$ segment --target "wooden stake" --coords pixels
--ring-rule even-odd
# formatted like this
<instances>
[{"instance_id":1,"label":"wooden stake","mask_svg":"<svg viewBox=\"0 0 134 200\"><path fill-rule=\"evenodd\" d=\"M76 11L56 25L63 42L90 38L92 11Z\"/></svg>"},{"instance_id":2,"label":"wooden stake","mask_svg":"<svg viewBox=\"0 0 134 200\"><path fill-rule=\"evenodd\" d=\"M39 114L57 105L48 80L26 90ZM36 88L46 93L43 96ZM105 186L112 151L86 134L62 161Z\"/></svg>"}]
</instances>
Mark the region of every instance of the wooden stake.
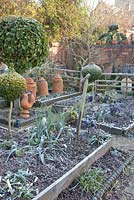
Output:
<instances>
[{"instance_id":1,"label":"wooden stake","mask_svg":"<svg viewBox=\"0 0 134 200\"><path fill-rule=\"evenodd\" d=\"M77 140L79 137L81 127L81 123L84 111L85 104L87 91L88 87L88 80L90 76L90 74L87 74L85 78L85 80L83 90L82 98L80 111L78 120L77 121L77 126L76 130L77 136Z\"/></svg>"},{"instance_id":2,"label":"wooden stake","mask_svg":"<svg viewBox=\"0 0 134 200\"><path fill-rule=\"evenodd\" d=\"M12 138L11 125L11 119L12 113L13 103L14 102L10 101L10 106L8 118L8 131Z\"/></svg>"},{"instance_id":3,"label":"wooden stake","mask_svg":"<svg viewBox=\"0 0 134 200\"><path fill-rule=\"evenodd\" d=\"M94 101L95 93L95 88L94 90L95 85L93 81L92 86L92 107L94 105Z\"/></svg>"}]
</instances>

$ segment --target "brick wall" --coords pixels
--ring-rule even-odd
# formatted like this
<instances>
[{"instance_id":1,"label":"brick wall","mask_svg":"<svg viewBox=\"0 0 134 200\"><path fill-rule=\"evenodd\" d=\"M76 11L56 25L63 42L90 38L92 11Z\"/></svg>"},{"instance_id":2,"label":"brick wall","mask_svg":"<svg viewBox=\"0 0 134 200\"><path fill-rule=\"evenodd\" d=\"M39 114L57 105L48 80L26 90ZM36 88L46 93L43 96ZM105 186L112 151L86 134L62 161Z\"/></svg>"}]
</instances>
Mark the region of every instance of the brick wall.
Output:
<instances>
[{"instance_id":1,"label":"brick wall","mask_svg":"<svg viewBox=\"0 0 134 200\"><path fill-rule=\"evenodd\" d=\"M95 64L97 64L103 66L105 72L111 72L112 68L112 67L113 60L116 68L116 71L119 71L122 66L129 64L134 64L134 45L114 45L110 46L96 46L97 54L97 56L95 56L95 61L94 59ZM63 47L65 46L61 46L57 43L53 43L52 47L50 50L51 57L52 57L56 65L63 65L68 67L70 69L74 69L74 60L72 54L71 56L69 49L68 51Z\"/></svg>"},{"instance_id":2,"label":"brick wall","mask_svg":"<svg viewBox=\"0 0 134 200\"><path fill-rule=\"evenodd\" d=\"M104 71L107 72L111 72L112 68L112 63L114 62L116 69L116 71L119 71L122 66L129 64L134 64L134 46L126 46L128 45L120 46L118 44L116 48L116 46L106 47L97 47L98 51L98 55L96 60L96 64L101 65L104 67Z\"/></svg>"}]
</instances>

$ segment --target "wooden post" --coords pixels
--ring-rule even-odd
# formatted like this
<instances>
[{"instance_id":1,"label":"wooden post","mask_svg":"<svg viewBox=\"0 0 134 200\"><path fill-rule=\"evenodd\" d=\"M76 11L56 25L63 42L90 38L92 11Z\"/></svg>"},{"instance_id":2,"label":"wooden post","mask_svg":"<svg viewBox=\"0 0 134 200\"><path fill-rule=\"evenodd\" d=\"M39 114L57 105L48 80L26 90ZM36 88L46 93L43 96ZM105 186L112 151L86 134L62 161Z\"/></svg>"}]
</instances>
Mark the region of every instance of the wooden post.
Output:
<instances>
[{"instance_id":1,"label":"wooden post","mask_svg":"<svg viewBox=\"0 0 134 200\"><path fill-rule=\"evenodd\" d=\"M94 86L95 94L97 91L97 87L96 89L97 81L95 79L95 86L94 84L95 88Z\"/></svg>"},{"instance_id":2,"label":"wooden post","mask_svg":"<svg viewBox=\"0 0 134 200\"><path fill-rule=\"evenodd\" d=\"M125 96L127 99L128 91L128 75L126 75L126 96Z\"/></svg>"},{"instance_id":3,"label":"wooden post","mask_svg":"<svg viewBox=\"0 0 134 200\"><path fill-rule=\"evenodd\" d=\"M81 123L84 111L85 104L87 91L88 87L88 80L90 76L90 74L87 74L85 78L85 80L83 90L82 98L80 110L79 117L77 121L77 126L76 130L77 136L77 140L79 137L81 127Z\"/></svg>"},{"instance_id":4,"label":"wooden post","mask_svg":"<svg viewBox=\"0 0 134 200\"><path fill-rule=\"evenodd\" d=\"M94 87L95 87L94 81L92 84L92 106L94 105L94 101L95 91Z\"/></svg>"}]
</instances>

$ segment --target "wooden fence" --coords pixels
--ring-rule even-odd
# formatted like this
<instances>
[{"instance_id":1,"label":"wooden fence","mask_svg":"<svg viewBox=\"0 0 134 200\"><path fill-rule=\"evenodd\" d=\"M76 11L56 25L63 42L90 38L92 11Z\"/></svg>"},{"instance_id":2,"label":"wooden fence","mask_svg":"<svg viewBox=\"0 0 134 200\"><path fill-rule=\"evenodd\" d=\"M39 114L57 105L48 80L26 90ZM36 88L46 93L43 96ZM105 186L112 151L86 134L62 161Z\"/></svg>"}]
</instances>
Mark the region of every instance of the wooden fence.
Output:
<instances>
[{"instance_id":1,"label":"wooden fence","mask_svg":"<svg viewBox=\"0 0 134 200\"><path fill-rule=\"evenodd\" d=\"M53 72L49 74L46 74L45 79L46 77L46 80L50 82L51 81L52 83L52 80L54 76L54 75L56 72L60 74L62 76L64 84L64 87L68 87L77 88L77 90L80 86L81 72L82 71L75 70L71 70L63 68L57 68L59 67L55 68Z\"/></svg>"},{"instance_id":2,"label":"wooden fence","mask_svg":"<svg viewBox=\"0 0 134 200\"><path fill-rule=\"evenodd\" d=\"M117 91L122 93L122 92L126 94L133 92L134 92L134 80L131 80L132 77L134 77L134 74L126 73L103 73L104 79L102 80L96 80L95 83L95 91L98 92L102 92L114 89L117 90Z\"/></svg>"}]
</instances>

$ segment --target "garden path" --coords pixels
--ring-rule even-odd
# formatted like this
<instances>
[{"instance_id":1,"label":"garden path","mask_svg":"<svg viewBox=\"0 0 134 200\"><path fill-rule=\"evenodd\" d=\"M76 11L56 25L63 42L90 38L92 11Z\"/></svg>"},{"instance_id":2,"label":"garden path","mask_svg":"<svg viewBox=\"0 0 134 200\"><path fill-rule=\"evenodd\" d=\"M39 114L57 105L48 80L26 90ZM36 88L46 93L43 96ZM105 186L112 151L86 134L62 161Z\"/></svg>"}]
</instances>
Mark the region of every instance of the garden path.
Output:
<instances>
[{"instance_id":1,"label":"garden path","mask_svg":"<svg viewBox=\"0 0 134 200\"><path fill-rule=\"evenodd\" d=\"M129 165L126 170L126 172L131 178L131 182L130 180L129 185L126 186L125 189L122 190L122 196L120 200L134 200L134 158L133 160ZM132 152L133 154L134 150L134 138L129 138L121 136L114 136L115 140L114 141L114 147L118 147L117 148L122 150ZM115 187L118 187L118 183L117 186Z\"/></svg>"}]
</instances>

